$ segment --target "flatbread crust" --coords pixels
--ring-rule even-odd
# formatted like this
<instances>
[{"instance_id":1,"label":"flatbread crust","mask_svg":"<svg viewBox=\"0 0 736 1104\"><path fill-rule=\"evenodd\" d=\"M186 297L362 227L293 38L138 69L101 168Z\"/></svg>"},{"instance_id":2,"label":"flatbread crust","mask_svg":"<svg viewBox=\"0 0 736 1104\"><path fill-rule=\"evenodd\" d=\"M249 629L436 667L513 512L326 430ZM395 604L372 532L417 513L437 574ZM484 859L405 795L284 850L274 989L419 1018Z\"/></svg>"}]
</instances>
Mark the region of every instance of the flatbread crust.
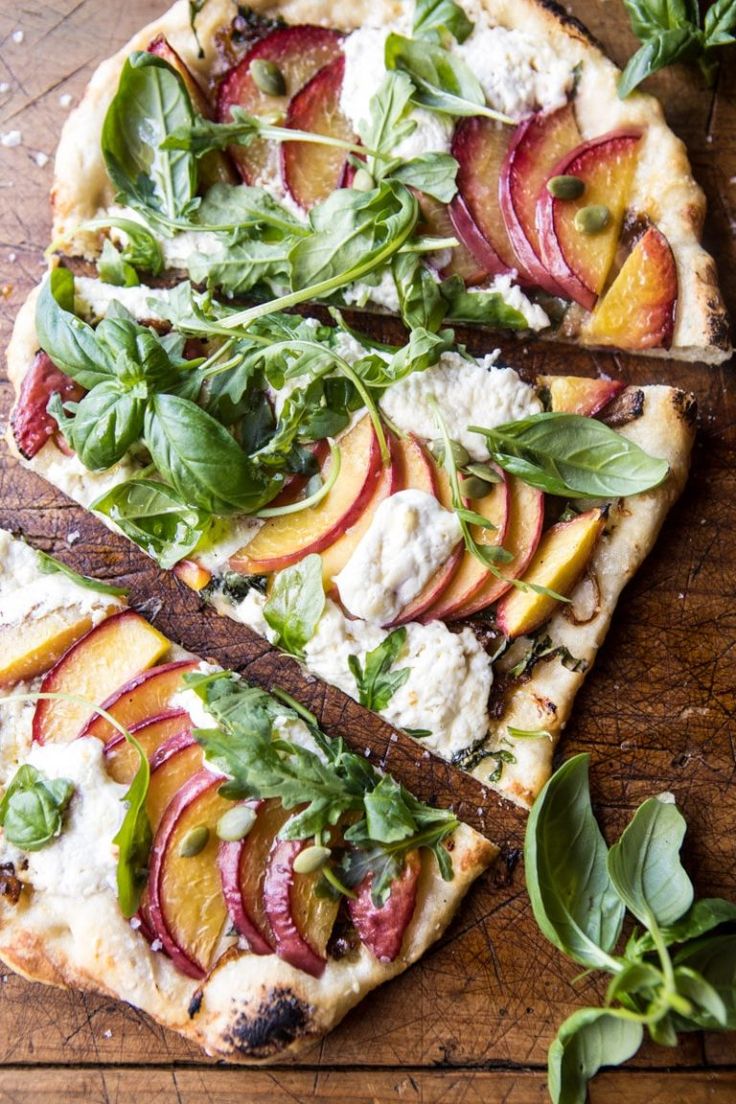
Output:
<instances>
[{"instance_id":1,"label":"flatbread crust","mask_svg":"<svg viewBox=\"0 0 736 1104\"><path fill-rule=\"evenodd\" d=\"M512 800L528 808L550 775L554 750L572 711L575 696L592 664L609 627L620 594L653 547L668 512L681 493L686 483L695 431L696 405L693 396L670 386L649 386L629 389L630 405L638 410L637 416L617 430L651 454L668 460L671 474L661 486L622 501L611 509L605 534L597 545L585 577L572 593L572 606L560 608L537 635L550 638L552 649L566 648L582 664L574 671L563 663L563 653L553 651L534 666L525 679L511 683L493 718L484 748L508 750L507 726L530 731L545 729L551 738L514 742L515 763L506 763L495 787ZM89 473L63 456L51 441L30 461L20 458L22 463L58 486L60 465L65 474L64 492L86 508L111 483L130 476L122 470L111 481L109 473ZM37 349L34 315L37 290L32 293L19 312L7 354L8 375L16 393ZM484 759L470 771L486 784L495 764L491 759ZM581 605L590 607L589 589L596 592L593 615L587 607L582 621L576 612ZM17 450L10 430L7 441L17 456Z\"/></svg>"},{"instance_id":2,"label":"flatbread crust","mask_svg":"<svg viewBox=\"0 0 736 1104\"><path fill-rule=\"evenodd\" d=\"M573 66L583 62L576 97L576 114L584 138L631 126L646 127L635 179L631 205L654 221L668 239L676 260L679 289L672 347L667 350L644 350L643 354L718 364L731 355L728 318L719 289L715 262L700 244L706 204L703 193L693 178L685 146L667 126L661 105L653 96L637 91L621 102L615 90L619 71L583 27L548 0L466 0L465 8L475 19L540 36ZM98 247L95 237L77 233L78 224L103 212L115 199L98 144L105 113L115 92L124 61L133 49L144 49L157 34L164 34L194 73L205 83L217 56L216 39L219 31L232 20L234 9L231 0L207 0L196 25L205 55L202 59L190 28L188 0L179 0L167 12L132 37L125 47L97 68L80 103L65 122L56 158L52 192L54 241L64 250L94 257ZM364 24L379 25L398 19L404 6L397 0L288 0L280 4L253 0L249 7L262 15L280 16L290 23L316 23L351 30Z\"/></svg>"}]
</instances>

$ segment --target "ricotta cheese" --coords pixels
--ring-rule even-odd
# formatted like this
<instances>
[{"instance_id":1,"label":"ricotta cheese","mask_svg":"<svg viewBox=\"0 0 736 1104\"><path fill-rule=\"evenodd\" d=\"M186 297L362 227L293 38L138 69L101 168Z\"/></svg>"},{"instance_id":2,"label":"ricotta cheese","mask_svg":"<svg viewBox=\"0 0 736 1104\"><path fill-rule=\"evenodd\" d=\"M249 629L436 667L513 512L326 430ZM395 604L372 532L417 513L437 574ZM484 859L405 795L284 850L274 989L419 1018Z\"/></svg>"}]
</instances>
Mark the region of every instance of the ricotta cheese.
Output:
<instances>
[{"instance_id":1,"label":"ricotta cheese","mask_svg":"<svg viewBox=\"0 0 736 1104\"><path fill-rule=\"evenodd\" d=\"M98 498L118 484L135 477L140 471L140 467L130 455L126 455L121 461L105 471L88 471L76 455L68 456L60 452L50 441L33 459L33 468L49 482L70 498L87 508ZM103 516L101 520L111 528L116 529L115 524Z\"/></svg>"},{"instance_id":2,"label":"ricotta cheese","mask_svg":"<svg viewBox=\"0 0 736 1104\"><path fill-rule=\"evenodd\" d=\"M224 568L230 556L248 544L254 537L263 524L263 520L250 516L241 516L233 518L221 518L215 519L210 529L194 551L193 555L197 563L214 573Z\"/></svg>"},{"instance_id":3,"label":"ricotta cheese","mask_svg":"<svg viewBox=\"0 0 736 1104\"><path fill-rule=\"evenodd\" d=\"M379 505L368 529L361 539L345 567L334 579L343 605L354 615L379 624L389 624L419 593L445 561L461 538L460 525L455 513L443 508L434 495L415 489L408 489L389 496Z\"/></svg>"},{"instance_id":4,"label":"ricotta cheese","mask_svg":"<svg viewBox=\"0 0 736 1104\"><path fill-rule=\"evenodd\" d=\"M363 306L368 300L392 312L398 312L400 307L398 293L391 269L386 267L376 284L360 281L348 285L341 290L345 304Z\"/></svg>"},{"instance_id":5,"label":"ricotta cheese","mask_svg":"<svg viewBox=\"0 0 736 1104\"><path fill-rule=\"evenodd\" d=\"M517 29L510 30L500 26L489 28L478 21L473 32L463 44L453 44L453 51L468 65L480 82L490 106L517 120L537 108L552 109L563 105L572 82L570 61L558 56L545 41Z\"/></svg>"},{"instance_id":6,"label":"ricotta cheese","mask_svg":"<svg viewBox=\"0 0 736 1104\"><path fill-rule=\"evenodd\" d=\"M75 312L88 318L97 319L104 318L112 302L116 301L122 304L135 318L156 321L163 320L163 316L156 310L157 302L167 302L170 298L170 290L165 288L152 288L145 285L130 287L120 287L105 283L97 278L78 276L75 279Z\"/></svg>"},{"instance_id":7,"label":"ricotta cheese","mask_svg":"<svg viewBox=\"0 0 736 1104\"><path fill-rule=\"evenodd\" d=\"M498 274L490 284L467 288L469 294L485 292L499 293L508 305L522 314L531 330L538 331L548 327L550 323L549 317L541 306L532 302L518 284L513 283L512 274Z\"/></svg>"},{"instance_id":8,"label":"ricotta cheese","mask_svg":"<svg viewBox=\"0 0 736 1104\"><path fill-rule=\"evenodd\" d=\"M466 359L456 352L449 352L442 355L438 364L422 372L415 372L387 389L381 400L383 410L399 429L428 438L437 438L439 434L433 403L437 403L451 438L463 445L475 460L482 461L489 459L484 437L467 429L470 424L490 428L540 412L542 407L531 386L523 382L513 368L494 365L497 353L491 354L479 361Z\"/></svg>"}]
</instances>

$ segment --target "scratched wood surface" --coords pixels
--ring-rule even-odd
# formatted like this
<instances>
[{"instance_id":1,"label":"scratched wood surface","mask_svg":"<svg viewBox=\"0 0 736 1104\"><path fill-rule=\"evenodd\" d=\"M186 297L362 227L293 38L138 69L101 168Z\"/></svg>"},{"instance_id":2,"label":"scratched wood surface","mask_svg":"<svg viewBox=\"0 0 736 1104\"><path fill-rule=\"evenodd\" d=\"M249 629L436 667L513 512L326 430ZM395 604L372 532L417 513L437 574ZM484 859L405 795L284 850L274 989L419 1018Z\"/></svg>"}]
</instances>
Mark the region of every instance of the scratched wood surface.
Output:
<instances>
[{"instance_id":1,"label":"scratched wood surface","mask_svg":"<svg viewBox=\"0 0 736 1104\"><path fill-rule=\"evenodd\" d=\"M593 980L572 983L576 972L537 933L525 894L518 849L522 827L517 813L495 803L478 819L485 794L473 782L458 787L442 764L408 757L406 745L348 701L313 684L299 686L328 726L361 739L417 790L460 805L459 811L507 846L502 861L476 886L444 940L405 976L369 998L299 1064L257 1072L221 1068L138 1012L105 998L46 990L8 974L0 985L0 1101L119 1102L343 1101L543 1102L545 1051L560 1021L576 1007L602 997ZM580 697L561 752L592 751L594 796L606 831L613 838L642 797L670 788L690 822L685 858L700 892L736 898L733 718L736 705L736 387L729 366L716 370L535 345L522 349L513 341L503 344L512 362L534 371L620 374L633 382L673 382L697 393L702 421L690 485L665 526L658 547L623 596L614 626ZM156 0L61 0L41 5L0 3L0 102L0 131L20 130L20 146L0 149L0 336L5 344L16 309L39 276L50 227L47 200L51 156L66 112L60 96L78 98L95 64L123 43L130 33L166 6ZM25 532L32 542L95 574L122 579L163 629L204 653L233 662L258 680L296 687L300 676L290 661L275 661L232 623L200 620L197 600L157 574L129 544L115 538L3 453L0 457L0 524ZM708 244L717 257L727 301L736 315L736 67L732 53L714 93L703 89L695 75L681 68L660 75L651 85L665 101L671 125L687 142L696 176L709 194ZM736 1100L736 1042L733 1037L690 1036L676 1052L647 1045L627 1068L601 1076L591 1094L592 1103L723 1104ZM579 0L569 5L621 63L635 46L618 0ZM9 389L1 383L0 417L8 415Z\"/></svg>"}]
</instances>

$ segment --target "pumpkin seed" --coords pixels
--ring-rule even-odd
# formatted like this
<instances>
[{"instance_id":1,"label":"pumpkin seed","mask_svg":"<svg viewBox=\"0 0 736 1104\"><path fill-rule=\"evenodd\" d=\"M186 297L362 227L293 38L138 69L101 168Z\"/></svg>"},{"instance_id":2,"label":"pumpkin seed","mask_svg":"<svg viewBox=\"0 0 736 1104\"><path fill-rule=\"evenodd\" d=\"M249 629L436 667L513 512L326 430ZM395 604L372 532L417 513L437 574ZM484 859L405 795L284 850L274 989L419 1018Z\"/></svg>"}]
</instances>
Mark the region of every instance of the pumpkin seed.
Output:
<instances>
[{"instance_id":1,"label":"pumpkin seed","mask_svg":"<svg viewBox=\"0 0 736 1104\"><path fill-rule=\"evenodd\" d=\"M580 198L583 194L585 190L585 184L583 180L573 175L559 175L553 177L548 180L546 186L548 191L553 197L565 200L570 200Z\"/></svg>"},{"instance_id":2,"label":"pumpkin seed","mask_svg":"<svg viewBox=\"0 0 736 1104\"><path fill-rule=\"evenodd\" d=\"M324 865L331 855L331 850L325 846L312 845L300 852L296 857L293 864L294 873L305 874L309 874L317 871Z\"/></svg>"},{"instance_id":3,"label":"pumpkin seed","mask_svg":"<svg viewBox=\"0 0 736 1104\"><path fill-rule=\"evenodd\" d=\"M602 204L594 204L579 209L574 218L574 225L579 232L590 235L598 234L609 226L611 219L611 213L608 207Z\"/></svg>"},{"instance_id":4,"label":"pumpkin seed","mask_svg":"<svg viewBox=\"0 0 736 1104\"><path fill-rule=\"evenodd\" d=\"M206 825L200 824L190 829L182 839L179 848L179 855L182 857L193 857L199 854L204 849L208 842L210 833Z\"/></svg>"},{"instance_id":5,"label":"pumpkin seed","mask_svg":"<svg viewBox=\"0 0 736 1104\"><path fill-rule=\"evenodd\" d=\"M451 451L456 468L465 468L471 459L470 455L466 449L457 441L450 441ZM432 453L437 460L443 462L445 455L445 444L444 440L438 439L433 441L430 447Z\"/></svg>"},{"instance_id":6,"label":"pumpkin seed","mask_svg":"<svg viewBox=\"0 0 736 1104\"><path fill-rule=\"evenodd\" d=\"M219 838L228 842L235 842L244 838L251 830L256 820L256 811L251 807L245 804L240 804L225 812L219 819L216 826L216 833Z\"/></svg>"},{"instance_id":7,"label":"pumpkin seed","mask_svg":"<svg viewBox=\"0 0 736 1104\"><path fill-rule=\"evenodd\" d=\"M497 471L490 464L476 463L472 463L465 466L464 471L479 478L490 484L496 484L501 482L501 477Z\"/></svg>"},{"instance_id":8,"label":"pumpkin seed","mask_svg":"<svg viewBox=\"0 0 736 1104\"><path fill-rule=\"evenodd\" d=\"M492 489L492 484L483 479L473 475L461 478L460 487L460 492L463 497L467 497L473 499L480 499L486 496Z\"/></svg>"},{"instance_id":9,"label":"pumpkin seed","mask_svg":"<svg viewBox=\"0 0 736 1104\"><path fill-rule=\"evenodd\" d=\"M258 89L266 95L275 96L282 96L286 94L286 83L283 73L277 64L271 60L265 59L255 59L250 63L249 70L251 76Z\"/></svg>"},{"instance_id":10,"label":"pumpkin seed","mask_svg":"<svg viewBox=\"0 0 736 1104\"><path fill-rule=\"evenodd\" d=\"M357 190L363 192L371 191L375 186L374 180L369 171L363 168L359 168L356 172L352 183L352 187Z\"/></svg>"}]
</instances>

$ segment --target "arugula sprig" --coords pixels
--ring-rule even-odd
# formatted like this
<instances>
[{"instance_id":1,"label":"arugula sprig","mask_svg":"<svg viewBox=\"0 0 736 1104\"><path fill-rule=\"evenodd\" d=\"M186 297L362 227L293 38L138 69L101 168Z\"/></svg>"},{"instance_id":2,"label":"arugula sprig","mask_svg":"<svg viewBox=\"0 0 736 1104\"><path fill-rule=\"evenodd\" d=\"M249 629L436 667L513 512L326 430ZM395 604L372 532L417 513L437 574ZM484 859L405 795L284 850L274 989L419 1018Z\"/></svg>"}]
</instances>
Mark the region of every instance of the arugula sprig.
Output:
<instances>
[{"instance_id":1,"label":"arugula sprig","mask_svg":"<svg viewBox=\"0 0 736 1104\"><path fill-rule=\"evenodd\" d=\"M641 47L629 60L618 82L618 94L623 100L648 76L675 62L697 62L709 86L713 84L718 64L714 52L720 47L732 45L736 40L736 0L718 0L709 6L702 20L700 6L697 0L670 0L666 3L656 0L623 0L630 17L632 29L642 43Z\"/></svg>"},{"instance_id":2,"label":"arugula sprig","mask_svg":"<svg viewBox=\"0 0 736 1104\"><path fill-rule=\"evenodd\" d=\"M678 857L687 824L668 793L643 802L617 843L608 849L592 812L588 781L589 755L578 755L564 764L548 782L532 807L525 839L525 874L535 919L546 937L573 961L589 969L600 969L612 974L604 1007L578 1009L561 1027L549 1051L548 1084L553 1104L585 1104L588 1082L603 1065L618 1065L637 1052L646 1030L655 1042L675 1046L678 1031L736 1028L736 991L733 981L736 958L736 935L711 934L724 922L736 920L736 905L719 899L694 900L693 886ZM617 951L626 909L644 926L644 932L635 931L622 951Z\"/></svg>"},{"instance_id":3,"label":"arugula sprig","mask_svg":"<svg viewBox=\"0 0 736 1104\"><path fill-rule=\"evenodd\" d=\"M355 679L359 703L369 709L379 712L385 708L399 688L405 684L411 673L410 668L406 667L396 670L392 670L406 643L407 631L403 626L394 630L375 648L366 653L364 665L361 665L358 655L348 655L348 666Z\"/></svg>"}]
</instances>

